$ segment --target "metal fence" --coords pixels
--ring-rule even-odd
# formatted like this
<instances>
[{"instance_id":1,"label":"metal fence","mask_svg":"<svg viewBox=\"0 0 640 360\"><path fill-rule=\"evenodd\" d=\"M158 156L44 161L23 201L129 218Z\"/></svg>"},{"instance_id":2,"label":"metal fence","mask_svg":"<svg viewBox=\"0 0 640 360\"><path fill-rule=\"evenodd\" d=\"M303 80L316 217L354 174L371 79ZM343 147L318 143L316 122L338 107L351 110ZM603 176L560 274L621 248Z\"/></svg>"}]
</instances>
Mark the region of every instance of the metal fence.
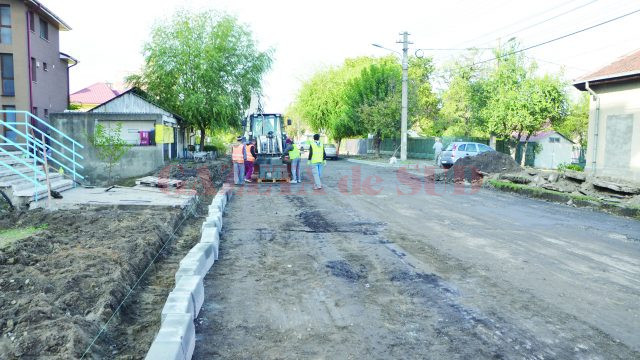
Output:
<instances>
[{"instance_id":1,"label":"metal fence","mask_svg":"<svg viewBox=\"0 0 640 360\"><path fill-rule=\"evenodd\" d=\"M407 155L410 158L425 159L434 159L434 152L433 147L436 137L427 137L425 138L407 138ZM380 153L386 155L391 155L395 152L398 157L400 153L400 138L396 139L383 139L380 144ZM489 139L484 138L464 137L440 137L444 149L452 142L461 141L465 141L481 143L489 145ZM499 140L496 143L496 150L509 155L509 148L505 141ZM375 153L374 139L367 139L367 151L370 155Z\"/></svg>"}]
</instances>

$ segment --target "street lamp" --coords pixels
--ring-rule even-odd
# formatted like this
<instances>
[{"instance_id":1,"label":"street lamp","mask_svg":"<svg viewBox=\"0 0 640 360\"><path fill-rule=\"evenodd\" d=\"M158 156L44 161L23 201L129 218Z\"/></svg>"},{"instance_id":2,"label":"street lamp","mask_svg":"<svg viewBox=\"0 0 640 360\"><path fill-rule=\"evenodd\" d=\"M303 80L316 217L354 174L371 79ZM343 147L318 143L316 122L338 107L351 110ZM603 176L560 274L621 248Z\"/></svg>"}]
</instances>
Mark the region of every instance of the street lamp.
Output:
<instances>
[{"instance_id":1,"label":"street lamp","mask_svg":"<svg viewBox=\"0 0 640 360\"><path fill-rule=\"evenodd\" d=\"M402 61L402 100L401 123L401 148L400 159L403 161L407 160L407 140L408 106L408 54L408 32L400 33L403 37L402 43L403 44ZM373 46L387 50L400 55L400 53L394 50L386 48L378 44L372 44Z\"/></svg>"}]
</instances>

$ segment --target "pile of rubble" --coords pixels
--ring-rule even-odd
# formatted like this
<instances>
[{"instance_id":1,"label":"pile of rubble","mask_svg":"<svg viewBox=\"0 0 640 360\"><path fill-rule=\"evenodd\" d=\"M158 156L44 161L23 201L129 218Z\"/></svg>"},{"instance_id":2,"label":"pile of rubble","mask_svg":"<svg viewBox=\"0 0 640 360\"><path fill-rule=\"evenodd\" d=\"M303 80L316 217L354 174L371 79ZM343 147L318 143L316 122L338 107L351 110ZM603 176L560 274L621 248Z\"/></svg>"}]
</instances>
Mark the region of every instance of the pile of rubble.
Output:
<instances>
[{"instance_id":1,"label":"pile of rubble","mask_svg":"<svg viewBox=\"0 0 640 360\"><path fill-rule=\"evenodd\" d=\"M443 172L435 174L429 177L429 180L435 181L454 182L477 182L492 174L498 174L508 172L513 172L520 171L521 167L508 155L498 152L486 152L473 157L460 158L454 165L454 166Z\"/></svg>"},{"instance_id":2,"label":"pile of rubble","mask_svg":"<svg viewBox=\"0 0 640 360\"><path fill-rule=\"evenodd\" d=\"M522 171L499 174L497 179L563 193L585 196L604 201L618 203L627 203L633 205L640 205L640 184L630 182L611 178L589 176L582 172L568 170L560 171L547 171L535 169L527 169Z\"/></svg>"}]
</instances>

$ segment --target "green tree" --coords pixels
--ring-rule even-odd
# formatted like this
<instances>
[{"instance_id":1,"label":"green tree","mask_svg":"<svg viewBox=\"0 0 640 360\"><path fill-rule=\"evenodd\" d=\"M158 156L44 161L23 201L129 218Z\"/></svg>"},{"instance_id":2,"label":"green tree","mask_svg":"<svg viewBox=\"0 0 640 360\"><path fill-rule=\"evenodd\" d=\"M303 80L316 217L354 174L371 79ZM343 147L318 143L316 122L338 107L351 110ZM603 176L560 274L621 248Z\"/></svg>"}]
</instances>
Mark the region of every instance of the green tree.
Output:
<instances>
[{"instance_id":1,"label":"green tree","mask_svg":"<svg viewBox=\"0 0 640 360\"><path fill-rule=\"evenodd\" d=\"M522 53L513 54L518 45L512 42L509 48L496 50L496 55L499 59L496 66L491 70L487 78L482 84L484 88L482 101L483 106L482 115L485 120L486 131L510 142L512 155L515 159L515 152L520 141L524 137L524 144L523 153L526 153L526 149L530 136L547 126L551 126L563 120L567 113L567 100L563 82L559 78L548 75L540 76L535 75L537 68L535 63L527 63L526 59Z\"/></svg>"},{"instance_id":2,"label":"green tree","mask_svg":"<svg viewBox=\"0 0 640 360\"><path fill-rule=\"evenodd\" d=\"M562 121L555 125L555 129L559 132L577 142L584 148L587 146L590 102L588 93L581 93L581 94L577 102L571 102L568 116Z\"/></svg>"},{"instance_id":3,"label":"green tree","mask_svg":"<svg viewBox=\"0 0 640 360\"><path fill-rule=\"evenodd\" d=\"M195 13L179 11L170 19L155 26L152 30L151 40L144 46L145 63L141 74L130 76L127 80L130 84L144 88L159 104L180 115L192 126L200 131L200 143L204 144L206 130L214 130L229 128L238 128L244 111L249 105L251 94L260 92L262 77L272 64L272 50L259 51L250 31L231 16L210 11Z\"/></svg>"},{"instance_id":4,"label":"green tree","mask_svg":"<svg viewBox=\"0 0 640 360\"><path fill-rule=\"evenodd\" d=\"M482 111L484 104L484 85L483 68L474 65L475 53L471 53L461 60L457 61L446 69L446 81L448 86L442 95L442 106L439 121L434 124L433 135L460 136L474 136L479 137L488 135L486 131Z\"/></svg>"},{"instance_id":5,"label":"green tree","mask_svg":"<svg viewBox=\"0 0 640 360\"><path fill-rule=\"evenodd\" d=\"M379 156L381 138L395 136L399 131L399 125L401 98L396 96L401 93L402 69L394 58L389 61L381 61L363 69L358 77L351 80L346 95L347 115L348 121L361 127L368 133L374 135L374 141L377 155ZM386 105L389 109L383 109ZM399 101L393 102L394 98Z\"/></svg>"},{"instance_id":6,"label":"green tree","mask_svg":"<svg viewBox=\"0 0 640 360\"><path fill-rule=\"evenodd\" d=\"M340 67L327 69L316 72L310 79L304 82L296 97L295 101L290 111L295 114L314 131L325 133L340 145L341 139L352 136L359 136L365 133L361 124L353 122L348 116L349 109L346 99L350 81L359 76L362 69L376 61L376 59L364 57L346 59Z\"/></svg>"},{"instance_id":7,"label":"green tree","mask_svg":"<svg viewBox=\"0 0 640 360\"><path fill-rule=\"evenodd\" d=\"M88 137L89 142L94 148L99 159L105 162L108 172L108 178L109 186L112 182L112 170L115 165L119 163L123 156L129 151L131 146L121 137L122 127L122 122L117 122L114 127L110 126L106 128L103 124L98 123L93 134L89 134Z\"/></svg>"}]
</instances>

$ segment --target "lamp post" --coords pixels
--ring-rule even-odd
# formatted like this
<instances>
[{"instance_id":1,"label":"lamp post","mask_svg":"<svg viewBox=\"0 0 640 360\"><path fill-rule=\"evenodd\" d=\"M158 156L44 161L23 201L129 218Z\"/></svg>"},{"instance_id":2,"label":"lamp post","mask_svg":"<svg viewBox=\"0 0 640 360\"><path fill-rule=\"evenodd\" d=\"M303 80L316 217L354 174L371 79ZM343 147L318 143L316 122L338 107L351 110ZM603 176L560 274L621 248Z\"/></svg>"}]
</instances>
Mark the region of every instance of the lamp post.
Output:
<instances>
[{"instance_id":1,"label":"lamp post","mask_svg":"<svg viewBox=\"0 0 640 360\"><path fill-rule=\"evenodd\" d=\"M408 33L406 31L400 34L404 37L401 42L403 44L402 59L402 87L401 120L401 146L400 159L403 161L407 160L407 138L408 116L408 44L409 46L408 37ZM377 44L372 44L372 45L395 53L400 55L400 53Z\"/></svg>"}]
</instances>

